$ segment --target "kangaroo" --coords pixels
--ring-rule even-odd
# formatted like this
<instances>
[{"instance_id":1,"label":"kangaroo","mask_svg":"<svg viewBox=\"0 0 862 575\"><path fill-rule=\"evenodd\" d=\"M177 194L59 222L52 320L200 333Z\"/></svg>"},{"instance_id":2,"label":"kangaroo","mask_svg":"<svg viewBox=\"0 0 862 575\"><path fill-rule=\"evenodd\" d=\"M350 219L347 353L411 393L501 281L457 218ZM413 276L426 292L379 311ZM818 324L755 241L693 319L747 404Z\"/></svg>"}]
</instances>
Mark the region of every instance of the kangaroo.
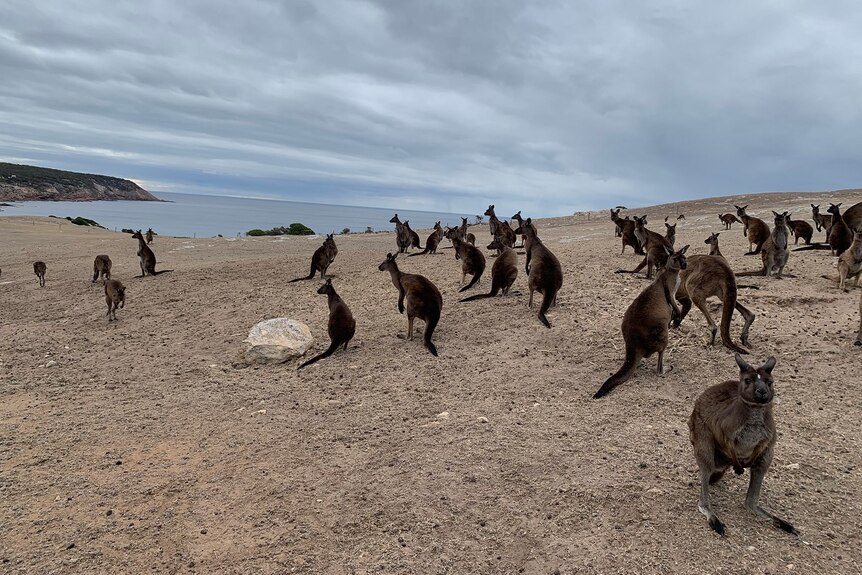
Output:
<instances>
[{"instance_id":1,"label":"kangaroo","mask_svg":"<svg viewBox=\"0 0 862 575\"><path fill-rule=\"evenodd\" d=\"M804 240L806 245L810 245L814 230L812 226L803 220L792 220L789 213L788 214L786 220L786 225L789 230L795 237L794 245L797 245L800 238Z\"/></svg>"},{"instance_id":2,"label":"kangaroo","mask_svg":"<svg viewBox=\"0 0 862 575\"><path fill-rule=\"evenodd\" d=\"M428 237L426 241L426 245L423 251L418 253L410 254L409 257L424 255L430 253L435 255L438 246L444 235L440 220L434 224L434 230Z\"/></svg>"},{"instance_id":3,"label":"kangaroo","mask_svg":"<svg viewBox=\"0 0 862 575\"><path fill-rule=\"evenodd\" d=\"M666 229L665 239L672 248L675 242L676 228L677 223L671 225L665 222Z\"/></svg>"},{"instance_id":4,"label":"kangaroo","mask_svg":"<svg viewBox=\"0 0 862 575\"><path fill-rule=\"evenodd\" d=\"M468 221L466 217L462 217L462 223L459 228L460 239L469 243L475 246L475 235L467 231L468 229Z\"/></svg>"},{"instance_id":5,"label":"kangaroo","mask_svg":"<svg viewBox=\"0 0 862 575\"><path fill-rule=\"evenodd\" d=\"M486 248L490 250L498 250L498 256L492 267L492 284L490 293L486 294L479 294L462 299L461 302L473 301L478 299L494 297L501 291L503 295L507 295L518 274L517 265L517 256L515 251L495 238Z\"/></svg>"},{"instance_id":6,"label":"kangaroo","mask_svg":"<svg viewBox=\"0 0 862 575\"><path fill-rule=\"evenodd\" d=\"M420 243L420 239L418 233L411 229L409 225L409 220L405 220L404 225L409 235L410 241L409 246L414 247L421 250L423 249Z\"/></svg>"},{"instance_id":7,"label":"kangaroo","mask_svg":"<svg viewBox=\"0 0 862 575\"><path fill-rule=\"evenodd\" d=\"M500 221L495 214L494 205L489 205L488 209L484 213L484 215L489 217L488 223L489 221L490 232L492 237L497 237L500 233L499 231Z\"/></svg>"},{"instance_id":8,"label":"kangaroo","mask_svg":"<svg viewBox=\"0 0 862 575\"><path fill-rule=\"evenodd\" d=\"M775 271L775 278L782 279L783 271L789 257L788 242L789 239L786 224L786 218L787 212L779 214L773 210L774 217L774 227L769 237L762 247L761 256L763 267L760 271L743 272L735 274L737 277L750 276L768 276Z\"/></svg>"},{"instance_id":9,"label":"kangaroo","mask_svg":"<svg viewBox=\"0 0 862 575\"><path fill-rule=\"evenodd\" d=\"M836 204L830 204L828 211L832 216L831 226L828 236L828 242L832 250L832 256L840 256L851 244L853 240L853 233L844 221L839 209L841 203Z\"/></svg>"},{"instance_id":10,"label":"kangaroo","mask_svg":"<svg viewBox=\"0 0 862 575\"><path fill-rule=\"evenodd\" d=\"M639 239L636 234L636 224L627 215L625 219L619 220L618 224L621 231L622 248L620 254L623 255L626 245L631 246L637 255L646 255L643 247Z\"/></svg>"},{"instance_id":11,"label":"kangaroo","mask_svg":"<svg viewBox=\"0 0 862 575\"><path fill-rule=\"evenodd\" d=\"M712 510L710 504L710 485L720 480L730 466L736 474L742 474L745 468L750 468L751 474L745 502L747 509L759 517L770 520L775 527L798 536L797 530L789 523L762 509L758 504L763 479L772 462L777 435L772 406L774 394L772 373L777 361L772 356L760 367L756 368L746 363L738 353L734 358L740 370L739 381L729 380L706 389L696 400L689 421L690 438L699 471L701 487L698 509L708 520L710 527L720 535L725 535L725 527Z\"/></svg>"},{"instance_id":12,"label":"kangaroo","mask_svg":"<svg viewBox=\"0 0 862 575\"><path fill-rule=\"evenodd\" d=\"M614 388L631 378L641 359L658 352L657 374L662 375L665 371L663 361L665 351L668 341L668 327L671 321L679 317L681 312L677 304L675 295L680 282L680 271L686 269L687 261L685 254L689 246L685 246L676 252L671 248L664 245L668 257L666 266L657 276L655 280L636 297L624 314L621 329L626 349L624 363L618 371L605 381L592 398L597 399L606 395Z\"/></svg>"},{"instance_id":13,"label":"kangaroo","mask_svg":"<svg viewBox=\"0 0 862 575\"><path fill-rule=\"evenodd\" d=\"M615 225L614 233L615 237L622 237L623 228L622 224L625 220L619 216L620 209L614 210L612 207L610 210L610 218ZM513 219L518 219L520 225L523 225L520 219L520 212L517 213L518 218L513 217Z\"/></svg>"},{"instance_id":14,"label":"kangaroo","mask_svg":"<svg viewBox=\"0 0 862 575\"><path fill-rule=\"evenodd\" d=\"M559 260L540 240L530 218L526 218L523 226L519 226L514 233L526 236L525 250L526 254L525 270L528 276L529 296L528 306L532 308L534 291L541 293L543 297L538 313L538 318L546 328L552 327L545 316L551 305L556 303L556 298L563 281L562 270Z\"/></svg>"},{"instance_id":15,"label":"kangaroo","mask_svg":"<svg viewBox=\"0 0 862 575\"><path fill-rule=\"evenodd\" d=\"M518 212L510 218L518 222L518 228L524 225L524 221L521 215L520 209ZM611 209L612 215L612 221L616 215L618 219L618 214L620 210L618 209L614 215L613 209ZM616 237L620 237L619 226L616 227L615 233ZM522 235L521 237L522 241L521 247L523 248L524 244L526 240L526 237Z\"/></svg>"},{"instance_id":16,"label":"kangaroo","mask_svg":"<svg viewBox=\"0 0 862 575\"><path fill-rule=\"evenodd\" d=\"M718 214L719 219L723 222L725 226L725 230L729 230L732 229L732 224L741 222L736 216L731 213L727 213L725 214Z\"/></svg>"},{"instance_id":17,"label":"kangaroo","mask_svg":"<svg viewBox=\"0 0 862 575\"><path fill-rule=\"evenodd\" d=\"M744 255L755 255L760 253L763 245L767 241L770 236L770 232L769 228L764 221L753 216L749 216L746 212L747 205L742 207L734 205L737 209L737 214L741 220L744 226L744 235L749 239L749 252ZM757 246L753 250L752 246Z\"/></svg>"},{"instance_id":18,"label":"kangaroo","mask_svg":"<svg viewBox=\"0 0 862 575\"><path fill-rule=\"evenodd\" d=\"M291 280L287 283L292 283L304 280L309 280L314 278L315 274L319 271L321 280L326 279L326 272L328 268L334 260L338 252L333 235L328 233L321 247L317 248L312 257L309 275Z\"/></svg>"},{"instance_id":19,"label":"kangaroo","mask_svg":"<svg viewBox=\"0 0 862 575\"><path fill-rule=\"evenodd\" d=\"M714 233L708 238L703 243L710 245L709 255L714 256L718 256L724 258L720 250L718 241L720 232L718 233Z\"/></svg>"},{"instance_id":20,"label":"kangaroo","mask_svg":"<svg viewBox=\"0 0 862 575\"><path fill-rule=\"evenodd\" d=\"M120 281L108 279L104 285L104 289L105 297L108 309L107 314L109 322L117 320L116 315L117 308L123 308L125 301L125 287Z\"/></svg>"},{"instance_id":21,"label":"kangaroo","mask_svg":"<svg viewBox=\"0 0 862 575\"><path fill-rule=\"evenodd\" d=\"M462 263L462 278L461 283L464 283L467 274L472 274L472 279L468 284L459 289L460 293L472 287L478 282L486 267L486 261L484 256L479 249L474 246L456 237L451 240L456 252L456 259L460 259Z\"/></svg>"},{"instance_id":22,"label":"kangaroo","mask_svg":"<svg viewBox=\"0 0 862 575\"><path fill-rule=\"evenodd\" d=\"M814 205L813 203L809 205L811 205L812 209L812 218L815 223L818 232L826 229L826 234L828 239L829 232L829 228L831 225L831 216L827 214L821 214L819 211L819 205Z\"/></svg>"},{"instance_id":23,"label":"kangaroo","mask_svg":"<svg viewBox=\"0 0 862 575\"><path fill-rule=\"evenodd\" d=\"M635 233L641 245L645 251L645 256L641 263L633 270L625 270L619 269L614 273L637 273L647 266L647 279L652 279L654 266L657 272L665 265L668 255L667 249L670 249L670 253L673 253L673 245L667 240L668 236L675 240L675 226L668 225L667 235L663 236L646 228L646 216L640 217L634 215L635 227Z\"/></svg>"},{"instance_id":24,"label":"kangaroo","mask_svg":"<svg viewBox=\"0 0 862 575\"><path fill-rule=\"evenodd\" d=\"M686 221L685 220L685 215L683 214L679 214L677 217L678 222L680 220Z\"/></svg>"},{"instance_id":25,"label":"kangaroo","mask_svg":"<svg viewBox=\"0 0 862 575\"><path fill-rule=\"evenodd\" d=\"M756 315L740 303L737 298L738 289L733 271L718 250L718 234L713 234L704 242L711 245L710 255L692 255L687 258L687 267L678 273L680 281L675 297L681 304L680 314L673 322L674 327L679 327L694 303L708 321L711 333L710 346L714 346L716 335L719 331L709 311L706 301L712 295L722 300L722 314L720 328L721 339L726 348L739 353L747 355L748 351L733 342L730 335L730 324L734 309L738 310L745 320L740 340L742 344L748 346L749 329Z\"/></svg>"},{"instance_id":26,"label":"kangaroo","mask_svg":"<svg viewBox=\"0 0 862 575\"><path fill-rule=\"evenodd\" d=\"M45 287L45 275L47 267L43 261L36 261L33 265L35 274L38 278L40 287Z\"/></svg>"},{"instance_id":27,"label":"kangaroo","mask_svg":"<svg viewBox=\"0 0 862 575\"><path fill-rule=\"evenodd\" d=\"M415 317L425 321L424 344L432 355L437 356L438 352L431 340L434 330L438 323L441 314L443 301L439 290L430 280L420 275L403 273L397 268L396 255L389 253L385 261L378 266L379 271L389 271L392 282L399 292L398 307L399 312L403 314L405 310L405 300L408 319L408 327L407 340L413 340L413 324Z\"/></svg>"},{"instance_id":28,"label":"kangaroo","mask_svg":"<svg viewBox=\"0 0 862 575\"><path fill-rule=\"evenodd\" d=\"M154 236L154 231L150 228L149 228L146 233L146 237L145 235L147 245L148 244L151 244L153 240Z\"/></svg>"},{"instance_id":29,"label":"kangaroo","mask_svg":"<svg viewBox=\"0 0 862 575\"><path fill-rule=\"evenodd\" d=\"M397 213L388 221L391 223L395 223L396 227L396 241L399 253L404 253L408 251L412 239L408 231L400 220Z\"/></svg>"},{"instance_id":30,"label":"kangaroo","mask_svg":"<svg viewBox=\"0 0 862 575\"><path fill-rule=\"evenodd\" d=\"M838 287L845 292L850 291L846 284L847 280L854 279L853 287L858 287L860 276L862 273L862 227L854 233L854 238L852 244L839 256L838 263L838 268L839 274L837 278L825 275L820 277L838 282Z\"/></svg>"},{"instance_id":31,"label":"kangaroo","mask_svg":"<svg viewBox=\"0 0 862 575\"><path fill-rule=\"evenodd\" d=\"M500 239L501 243L510 247L514 248L516 241L516 235L510 226L508 221L501 221L498 228L499 232L499 236L493 236Z\"/></svg>"},{"instance_id":32,"label":"kangaroo","mask_svg":"<svg viewBox=\"0 0 862 575\"><path fill-rule=\"evenodd\" d=\"M100 276L105 280L111 280L111 274L112 262L108 255L97 255L94 260L94 267L93 278L91 283L95 283Z\"/></svg>"},{"instance_id":33,"label":"kangaroo","mask_svg":"<svg viewBox=\"0 0 862 575\"><path fill-rule=\"evenodd\" d=\"M139 260L142 273L141 276L135 276L138 277L144 277L148 275L154 276L159 274L171 272L173 270L167 270L155 271L156 258L154 253L147 245L140 229L130 237L137 239L139 245L137 253Z\"/></svg>"},{"instance_id":34,"label":"kangaroo","mask_svg":"<svg viewBox=\"0 0 862 575\"><path fill-rule=\"evenodd\" d=\"M845 210L843 217L845 224L852 230L859 229L862 225L862 201Z\"/></svg>"},{"instance_id":35,"label":"kangaroo","mask_svg":"<svg viewBox=\"0 0 862 575\"><path fill-rule=\"evenodd\" d=\"M331 355L340 347L346 350L349 342L355 334L355 321L349 308L336 292L331 279L327 279L325 283L316 292L327 295L329 308L328 331L331 343L328 349L301 364L297 369L301 369Z\"/></svg>"}]
</instances>

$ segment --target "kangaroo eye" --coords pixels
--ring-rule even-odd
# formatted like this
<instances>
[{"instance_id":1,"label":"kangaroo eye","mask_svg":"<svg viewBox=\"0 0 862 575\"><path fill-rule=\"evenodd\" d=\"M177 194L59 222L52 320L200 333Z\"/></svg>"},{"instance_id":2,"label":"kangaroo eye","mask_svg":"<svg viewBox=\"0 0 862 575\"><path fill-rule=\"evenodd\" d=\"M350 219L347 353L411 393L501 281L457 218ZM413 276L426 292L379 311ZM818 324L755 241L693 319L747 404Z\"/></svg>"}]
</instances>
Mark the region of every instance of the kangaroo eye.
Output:
<instances>
[{"instance_id":1,"label":"kangaroo eye","mask_svg":"<svg viewBox=\"0 0 862 575\"><path fill-rule=\"evenodd\" d=\"M745 385L751 385L752 381L750 378L746 378L744 381Z\"/></svg>"}]
</instances>

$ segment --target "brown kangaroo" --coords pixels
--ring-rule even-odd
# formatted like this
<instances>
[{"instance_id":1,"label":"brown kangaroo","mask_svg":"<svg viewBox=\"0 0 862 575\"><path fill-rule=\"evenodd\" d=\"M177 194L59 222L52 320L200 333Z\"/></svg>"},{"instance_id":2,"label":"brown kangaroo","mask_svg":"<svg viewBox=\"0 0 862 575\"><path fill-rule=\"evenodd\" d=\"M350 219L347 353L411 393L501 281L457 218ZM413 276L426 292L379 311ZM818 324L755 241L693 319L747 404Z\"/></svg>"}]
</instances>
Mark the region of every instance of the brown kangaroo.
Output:
<instances>
[{"instance_id":1,"label":"brown kangaroo","mask_svg":"<svg viewBox=\"0 0 862 575\"><path fill-rule=\"evenodd\" d=\"M146 233L146 237L145 235L147 245L148 244L151 244L154 238L154 234L153 229L149 228Z\"/></svg>"},{"instance_id":2,"label":"brown kangaroo","mask_svg":"<svg viewBox=\"0 0 862 575\"><path fill-rule=\"evenodd\" d=\"M726 213L724 214L718 214L719 219L723 222L725 226L725 230L729 230L732 229L732 224L740 222L740 221L736 216L731 213Z\"/></svg>"},{"instance_id":3,"label":"brown kangaroo","mask_svg":"<svg viewBox=\"0 0 862 575\"><path fill-rule=\"evenodd\" d=\"M652 279L653 267L658 271L664 266L668 256L668 248L673 254L673 246L672 242L675 238L675 225L671 226L667 224L667 235L663 236L646 228L646 216L640 217L634 216L635 233L645 252L645 256L641 263L633 270L625 270L619 269L614 273L637 273L647 266L647 279Z\"/></svg>"},{"instance_id":4,"label":"brown kangaroo","mask_svg":"<svg viewBox=\"0 0 862 575\"><path fill-rule=\"evenodd\" d=\"M110 259L108 255L97 255L94 260L93 273L93 278L91 283L95 283L100 276L106 280L110 280L111 276L112 261Z\"/></svg>"},{"instance_id":5,"label":"brown kangaroo","mask_svg":"<svg viewBox=\"0 0 862 575\"><path fill-rule=\"evenodd\" d=\"M618 371L605 381L592 398L597 399L606 395L614 388L631 378L641 359L658 353L657 374L662 375L665 371L663 361L664 352L668 342L668 327L671 321L679 317L681 312L677 305L675 295L680 282L680 271L686 269L687 259L684 255L689 246L687 245L675 252L671 248L664 246L668 256L666 265L653 282L638 295L625 312L621 327L626 349L624 363Z\"/></svg>"},{"instance_id":6,"label":"brown kangaroo","mask_svg":"<svg viewBox=\"0 0 862 575\"><path fill-rule=\"evenodd\" d=\"M821 214L819 211L819 205L810 204L812 208L812 218L815 223L818 232L826 229L827 239L829 232L829 228L831 225L831 216L827 214Z\"/></svg>"},{"instance_id":7,"label":"brown kangaroo","mask_svg":"<svg viewBox=\"0 0 862 575\"><path fill-rule=\"evenodd\" d=\"M443 237L443 231L440 220L434 224L434 230L428 237L426 241L426 245L423 251L418 253L410 254L410 257L418 256L428 254L428 253L435 254L438 246Z\"/></svg>"},{"instance_id":8,"label":"brown kangaroo","mask_svg":"<svg viewBox=\"0 0 862 575\"><path fill-rule=\"evenodd\" d=\"M622 246L620 255L623 255L626 245L631 246L637 255L647 255L636 234L636 224L627 215L625 219L619 220L618 224L621 230Z\"/></svg>"},{"instance_id":9,"label":"brown kangaroo","mask_svg":"<svg viewBox=\"0 0 862 575\"><path fill-rule=\"evenodd\" d=\"M622 237L622 224L625 220L619 217L620 209L614 210L612 207L610 210L610 218L615 225L614 233L615 237ZM522 224L520 218L520 212L517 213L518 218L513 215L513 219L518 219L520 226Z\"/></svg>"},{"instance_id":10,"label":"brown kangaroo","mask_svg":"<svg viewBox=\"0 0 862 575\"><path fill-rule=\"evenodd\" d=\"M747 205L741 207L735 205L738 215L744 226L744 235L749 239L749 252L744 255L755 255L760 253L763 245L767 241L770 236L770 232L769 228L764 221L753 216L749 216L746 212ZM752 246L757 246L753 250Z\"/></svg>"},{"instance_id":11,"label":"brown kangaroo","mask_svg":"<svg viewBox=\"0 0 862 575\"><path fill-rule=\"evenodd\" d=\"M117 308L123 308L125 301L125 287L120 281L108 279L104 285L104 289L105 297L108 309L107 314L109 322L117 320L116 315Z\"/></svg>"},{"instance_id":12,"label":"brown kangaroo","mask_svg":"<svg viewBox=\"0 0 862 575\"><path fill-rule=\"evenodd\" d=\"M498 255L492 267L492 284L490 293L486 294L479 294L462 299L461 302L473 301L478 299L494 297L501 291L503 295L507 295L518 274L517 265L517 256L515 251L495 238L486 248L490 250L498 250Z\"/></svg>"},{"instance_id":13,"label":"brown kangaroo","mask_svg":"<svg viewBox=\"0 0 862 575\"><path fill-rule=\"evenodd\" d=\"M389 271L393 285L399 290L398 311L403 314L405 310L405 299L408 318L408 327L407 340L413 340L413 324L415 317L425 321L424 342L425 346L433 356L438 356L437 350L431 339L441 314L443 301L439 289L429 280L421 275L403 273L397 268L396 255L389 253L386 260L377 267L381 271Z\"/></svg>"},{"instance_id":14,"label":"brown kangaroo","mask_svg":"<svg viewBox=\"0 0 862 575\"><path fill-rule=\"evenodd\" d=\"M499 229L500 221L495 214L494 205L489 205L488 209L484 213L484 215L489 217L489 225L490 231L492 238L496 237L500 234Z\"/></svg>"},{"instance_id":15,"label":"brown kangaroo","mask_svg":"<svg viewBox=\"0 0 862 575\"><path fill-rule=\"evenodd\" d=\"M855 232L853 241L849 248L844 251L839 257L838 262L838 270L839 274L837 278L825 275L820 276L838 282L838 287L845 292L850 291L846 284L848 280L853 279L854 281L853 287L858 287L859 279L862 272L862 227Z\"/></svg>"},{"instance_id":16,"label":"brown kangaroo","mask_svg":"<svg viewBox=\"0 0 862 575\"><path fill-rule=\"evenodd\" d=\"M862 225L862 202L855 204L844 211L843 218L847 226L852 230L859 229Z\"/></svg>"},{"instance_id":17,"label":"brown kangaroo","mask_svg":"<svg viewBox=\"0 0 862 575\"><path fill-rule=\"evenodd\" d=\"M737 273L736 277L751 276L768 276L774 272L777 279L782 279L783 271L789 257L788 241L789 237L786 221L787 212L779 214L773 210L774 218L774 227L767 240L762 246L761 255L763 266L762 270Z\"/></svg>"},{"instance_id":18,"label":"brown kangaroo","mask_svg":"<svg viewBox=\"0 0 862 575\"><path fill-rule=\"evenodd\" d=\"M681 305L680 315L673 322L674 327L678 327L687 315L693 304L701 311L709 324L711 335L709 346L714 346L716 335L719 331L709 311L706 301L711 296L718 297L722 302L722 314L720 326L721 339L726 348L746 355L749 352L733 342L730 335L730 324L734 309L738 310L745 320L740 340L742 344L748 346L749 329L755 318L755 314L738 302L737 297L738 291L734 273L720 252L714 255L712 251L718 251L718 234L713 234L704 242L711 245L710 255L692 255L687 258L687 267L679 273L680 282L675 296Z\"/></svg>"},{"instance_id":19,"label":"brown kangaroo","mask_svg":"<svg viewBox=\"0 0 862 575\"><path fill-rule=\"evenodd\" d=\"M452 244L456 252L456 259L460 259L462 263L462 278L461 283L463 284L468 273L472 275L471 281L459 289L460 293L472 287L479 281L486 267L486 261L484 256L478 248L456 237L452 239Z\"/></svg>"},{"instance_id":20,"label":"brown kangaroo","mask_svg":"<svg viewBox=\"0 0 862 575\"><path fill-rule=\"evenodd\" d=\"M38 278L40 287L45 287L45 275L47 267L44 261L36 261L33 265L35 274Z\"/></svg>"},{"instance_id":21,"label":"brown kangaroo","mask_svg":"<svg viewBox=\"0 0 862 575\"><path fill-rule=\"evenodd\" d=\"M703 242L711 247L710 248L709 255L713 256L717 256L724 257L720 251L719 245L718 241L720 232L712 233L709 238L708 238Z\"/></svg>"},{"instance_id":22,"label":"brown kangaroo","mask_svg":"<svg viewBox=\"0 0 862 575\"><path fill-rule=\"evenodd\" d=\"M524 225L524 221L521 215L520 209L516 214L513 215L511 219L518 222L518 228ZM521 235L522 243L519 247L523 248L524 244L526 240L526 236ZM616 232L619 232L619 227L617 226ZM616 233L616 237L619 237L620 233ZM614 215L612 210L612 221ZM616 213L619 214L619 208Z\"/></svg>"},{"instance_id":23,"label":"brown kangaroo","mask_svg":"<svg viewBox=\"0 0 862 575\"><path fill-rule=\"evenodd\" d=\"M501 221L499 227L500 236L495 236L495 238L499 238L502 243L510 247L514 248L516 241L516 235L512 229L508 221Z\"/></svg>"},{"instance_id":24,"label":"brown kangaroo","mask_svg":"<svg viewBox=\"0 0 862 575\"><path fill-rule=\"evenodd\" d=\"M552 304L556 304L556 298L563 281L562 270L559 260L540 240L530 218L526 218L525 223L513 232L526 236L525 250L526 254L525 270L528 275L529 297L528 307L532 308L534 291L541 293L543 297L538 313L538 319L549 329L551 326L545 315Z\"/></svg>"},{"instance_id":25,"label":"brown kangaroo","mask_svg":"<svg viewBox=\"0 0 862 575\"><path fill-rule=\"evenodd\" d=\"M806 245L810 245L814 230L812 226L803 220L792 220L789 213L788 214L786 220L786 224L789 230L795 237L794 245L797 245L800 238L804 240Z\"/></svg>"},{"instance_id":26,"label":"brown kangaroo","mask_svg":"<svg viewBox=\"0 0 862 575\"><path fill-rule=\"evenodd\" d=\"M328 234L325 239L321 247L317 248L312 257L309 275L304 277L300 277L289 281L288 283L292 283L304 280L309 280L314 278L315 275L319 270L321 279L326 279L326 272L328 268L334 260L338 251L334 239L333 234Z\"/></svg>"},{"instance_id":27,"label":"brown kangaroo","mask_svg":"<svg viewBox=\"0 0 862 575\"><path fill-rule=\"evenodd\" d=\"M349 342L355 334L355 321L349 308L336 292L331 279L327 279L325 283L317 290L317 294L326 294L328 298L329 313L328 326L328 333L332 343L327 350L301 364L297 369L303 368L331 355L341 346L345 351Z\"/></svg>"},{"instance_id":28,"label":"brown kangaroo","mask_svg":"<svg viewBox=\"0 0 862 575\"><path fill-rule=\"evenodd\" d=\"M395 223L396 227L396 241L399 253L406 253L411 245L411 238L407 229L400 220L397 213L388 221L391 223Z\"/></svg>"},{"instance_id":29,"label":"brown kangaroo","mask_svg":"<svg viewBox=\"0 0 862 575\"><path fill-rule=\"evenodd\" d=\"M777 435L772 406L774 394L772 372L776 364L775 357L769 357L762 367L755 368L746 363L737 353L734 357L740 370L739 381L730 380L707 388L696 400L689 421L690 437L699 471L701 487L698 509L708 520L710 527L720 535L725 535L725 527L712 510L710 504L710 485L720 480L730 466L736 474L743 474L746 467L752 470L745 502L747 509L759 517L770 520L774 526L791 534L798 535L797 530L789 523L762 509L758 504L763 479L772 462Z\"/></svg>"},{"instance_id":30,"label":"brown kangaroo","mask_svg":"<svg viewBox=\"0 0 862 575\"><path fill-rule=\"evenodd\" d=\"M853 240L853 233L846 223L839 210L841 203L836 204L831 204L827 211L832 215L832 219L828 239L832 252L832 256L840 256L851 244Z\"/></svg>"},{"instance_id":31,"label":"brown kangaroo","mask_svg":"<svg viewBox=\"0 0 862 575\"><path fill-rule=\"evenodd\" d=\"M468 229L468 221L466 217L462 217L462 225L458 228L459 232L459 236L462 240L467 242L471 244L471 245L475 245L476 238L474 234L467 231Z\"/></svg>"},{"instance_id":32,"label":"brown kangaroo","mask_svg":"<svg viewBox=\"0 0 862 575\"><path fill-rule=\"evenodd\" d=\"M423 249L420 243L420 239L418 233L411 229L409 225L409 220L405 220L403 224L409 236L410 240L409 247L414 247L421 250Z\"/></svg>"},{"instance_id":33,"label":"brown kangaroo","mask_svg":"<svg viewBox=\"0 0 862 575\"><path fill-rule=\"evenodd\" d=\"M135 276L138 277L144 277L148 275L153 275L153 276L172 271L173 270L167 270L155 271L156 258L154 253L147 245L140 229L130 237L137 239L139 245L137 253L139 260L142 273L141 276Z\"/></svg>"}]
</instances>

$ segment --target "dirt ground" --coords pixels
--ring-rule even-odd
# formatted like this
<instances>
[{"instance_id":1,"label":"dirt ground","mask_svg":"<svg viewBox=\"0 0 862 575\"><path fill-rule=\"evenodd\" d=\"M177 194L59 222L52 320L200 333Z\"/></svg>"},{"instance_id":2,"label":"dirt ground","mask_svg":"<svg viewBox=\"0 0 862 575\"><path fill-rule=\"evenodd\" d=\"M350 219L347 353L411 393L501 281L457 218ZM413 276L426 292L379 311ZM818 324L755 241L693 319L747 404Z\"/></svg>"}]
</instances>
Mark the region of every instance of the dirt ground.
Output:
<instances>
[{"instance_id":1,"label":"dirt ground","mask_svg":"<svg viewBox=\"0 0 862 575\"><path fill-rule=\"evenodd\" d=\"M715 535L695 506L699 488L686 424L695 398L704 388L739 375L730 351L707 347L708 325L696 308L672 336L665 361L674 367L664 378L655 375L655 358L646 359L634 378L598 402L590 396L622 362L621 315L648 280L612 271L641 261L628 247L623 257L606 213L540 221L539 235L562 262L565 283L547 330L528 307L522 255L514 296L458 304L460 267L452 252L400 260L402 270L427 275L443 292L444 309L435 337L440 357L403 338L407 321L396 309L397 291L377 266L395 246L394 233L339 236L333 283L356 317L357 334L350 348L297 373L294 363L252 369L232 366L251 325L268 317L291 317L307 323L317 339L310 354L328 346L326 297L315 294L319 281L286 283L305 273L319 237L212 239L157 238L152 246L166 275L138 279L137 241L124 234L79 228L40 218L0 218L0 571L7 573L289 573L325 574L820 573L862 573L862 453L862 349L855 347L860 288L847 295L819 275L837 272L828 251L793 252L786 270L797 279L747 278L739 299L758 315L751 330L752 363L776 355L776 417L780 435L761 503L799 528L799 539L755 518L742 506L748 478L729 475L713 489L713 508L728 527L726 539ZM720 198L631 211L650 215L650 228L663 230L663 216L684 212L676 242L706 254L705 237L719 230L721 248L736 271L760 268L760 257L746 257L741 224L726 233L717 216L742 198ZM862 193L751 195L749 211L771 223L771 209L787 209L810 222L809 202L860 201ZM109 325L101 286L90 284L93 257L108 253L127 288L127 305ZM47 262L47 287L40 289L31 264L36 258ZM481 243L490 239L487 225L471 227ZM491 288L488 274L471 294ZM732 332L737 338L742 323L735 313Z\"/></svg>"}]
</instances>

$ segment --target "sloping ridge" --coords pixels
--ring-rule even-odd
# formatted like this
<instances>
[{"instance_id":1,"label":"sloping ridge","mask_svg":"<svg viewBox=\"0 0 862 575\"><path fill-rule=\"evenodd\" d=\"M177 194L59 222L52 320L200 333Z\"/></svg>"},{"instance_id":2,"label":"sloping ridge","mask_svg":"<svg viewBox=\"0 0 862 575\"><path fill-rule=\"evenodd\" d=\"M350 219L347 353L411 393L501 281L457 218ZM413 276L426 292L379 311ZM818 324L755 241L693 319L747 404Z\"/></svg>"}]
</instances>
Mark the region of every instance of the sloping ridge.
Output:
<instances>
[{"instance_id":1,"label":"sloping ridge","mask_svg":"<svg viewBox=\"0 0 862 575\"><path fill-rule=\"evenodd\" d=\"M0 201L71 201L116 200L162 201L130 180L107 176L72 172L40 167L0 162Z\"/></svg>"}]
</instances>

